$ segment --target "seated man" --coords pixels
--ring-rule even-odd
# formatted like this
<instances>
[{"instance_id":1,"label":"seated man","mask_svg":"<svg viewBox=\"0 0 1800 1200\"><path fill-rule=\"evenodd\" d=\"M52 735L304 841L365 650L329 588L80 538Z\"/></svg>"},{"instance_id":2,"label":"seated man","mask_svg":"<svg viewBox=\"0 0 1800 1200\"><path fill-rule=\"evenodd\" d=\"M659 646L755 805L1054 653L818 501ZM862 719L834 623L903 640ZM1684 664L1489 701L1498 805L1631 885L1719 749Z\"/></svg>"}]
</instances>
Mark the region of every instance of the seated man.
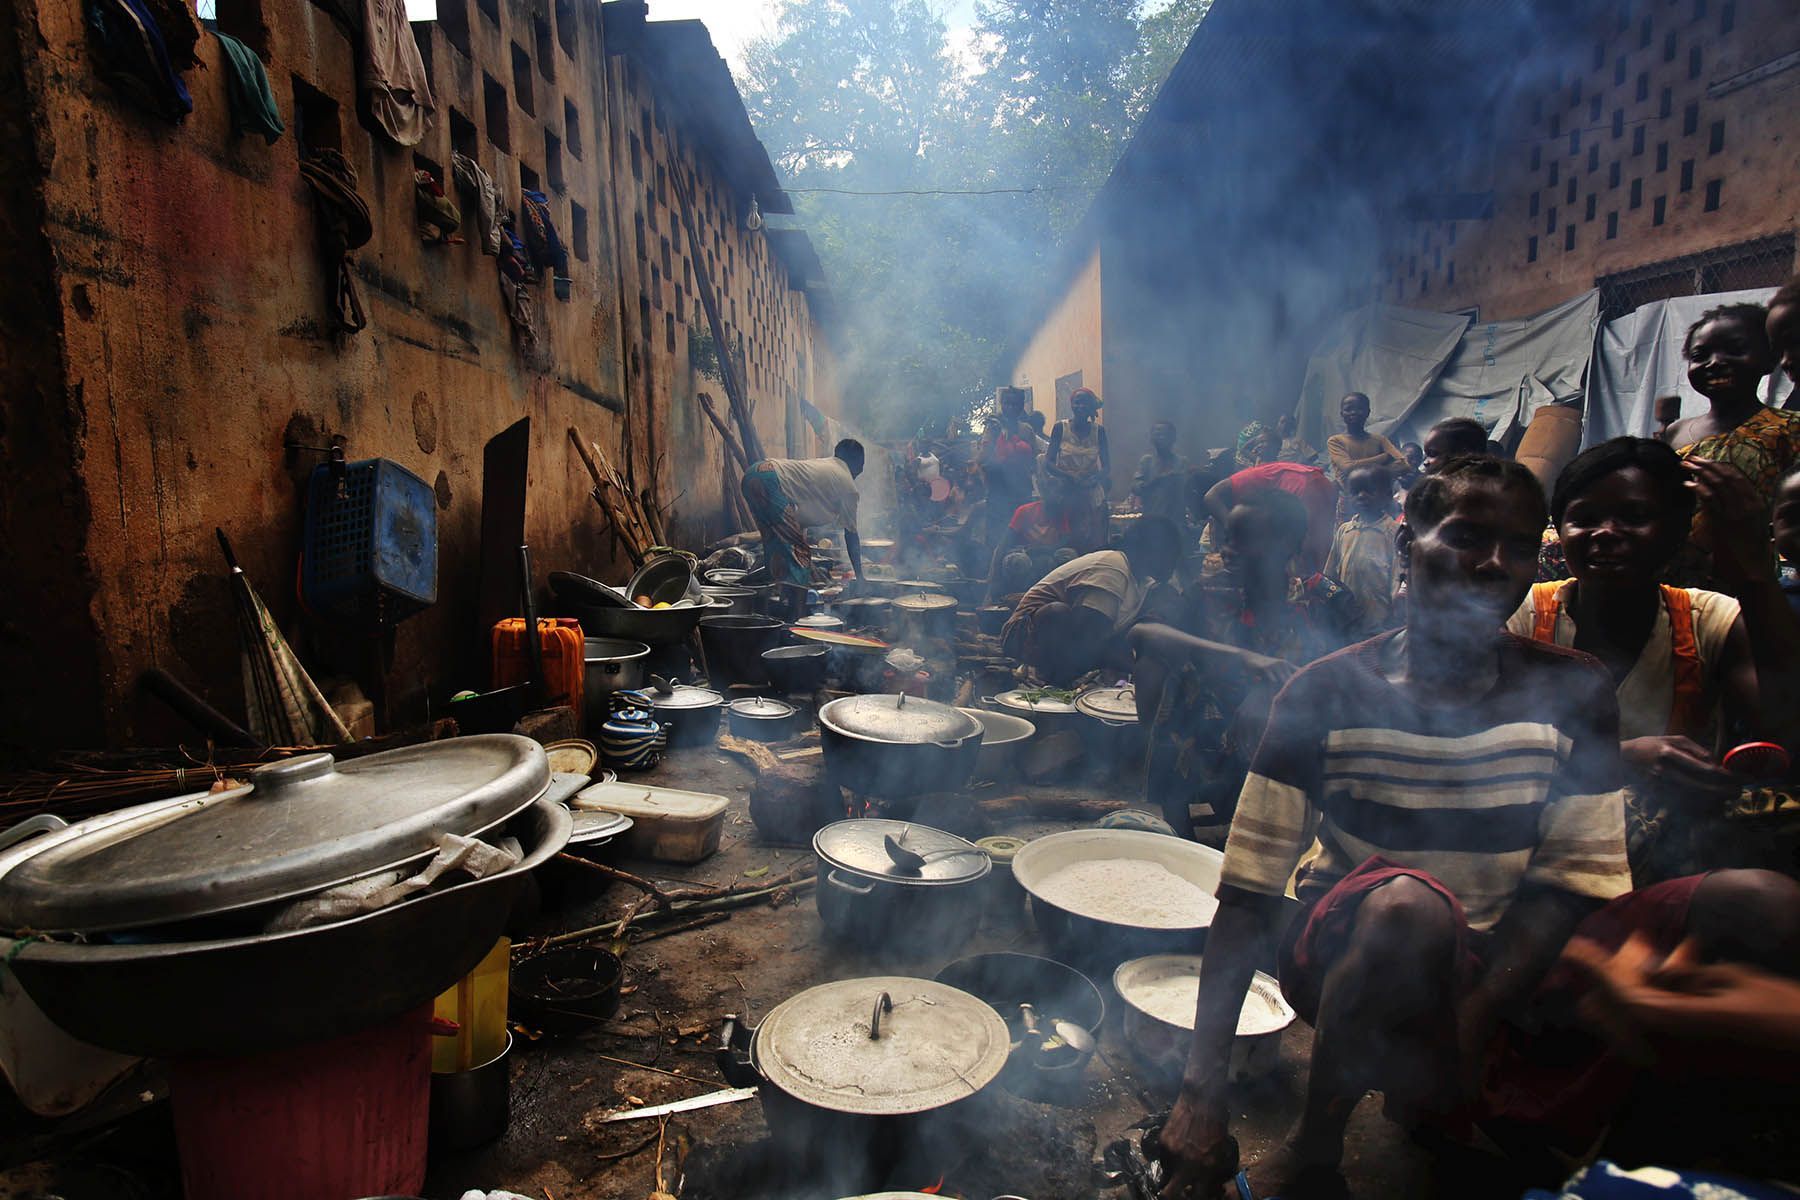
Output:
<instances>
[{"instance_id":1,"label":"seated man","mask_svg":"<svg viewBox=\"0 0 1800 1200\"><path fill-rule=\"evenodd\" d=\"M1233 508L1226 517L1221 573L1201 578L1180 627L1146 619L1130 632L1140 722L1149 732L1149 763L1145 781L1147 803L1159 807L1178 836L1194 836L1193 806L1204 803L1213 813L1208 825L1221 828L1229 820L1275 693L1300 666L1345 644L1354 614L1354 598L1335 581L1320 575L1297 580L1288 569L1306 534L1307 515L1299 502L1283 491L1264 491Z\"/></svg>"},{"instance_id":2,"label":"seated man","mask_svg":"<svg viewBox=\"0 0 1800 1200\"><path fill-rule=\"evenodd\" d=\"M1409 493L1402 544L1413 592L1407 625L1304 667L1277 698L1234 819L1200 982L1194 1038L1179 1098L1160 1136L1174 1176L1163 1195L1214 1198L1237 1168L1224 1090L1238 1015L1255 966L1263 960L1293 870L1317 838L1320 849L1297 884L1303 909L1289 925L1278 959L1283 991L1315 1031L1305 1108L1286 1143L1250 1169L1255 1193L1299 1200L1347 1191L1339 1169L1347 1120L1366 1090L1381 1090L1396 1120L1467 1115L1505 1020L1521 1014L1575 930L1614 946L1635 929L1667 951L1692 932L1707 949L1795 973L1792 922L1800 887L1767 872L1723 871L1630 892L1612 682L1586 654L1516 638L1501 627L1531 585L1546 504L1535 478L1520 464L1472 458L1445 464ZM1603 1121L1623 1066L1600 1056L1539 1073L1525 1090L1489 1075L1485 1096L1532 1100Z\"/></svg>"},{"instance_id":3,"label":"seated man","mask_svg":"<svg viewBox=\"0 0 1800 1200\"><path fill-rule=\"evenodd\" d=\"M1002 632L1003 651L1033 668L1052 685L1063 686L1115 656L1123 657L1123 647L1116 639L1137 621L1152 583L1167 579L1179 564L1180 542L1174 527L1159 518L1141 518L1118 549L1101 550L1072 560L1054 569L1025 593Z\"/></svg>"}]
</instances>

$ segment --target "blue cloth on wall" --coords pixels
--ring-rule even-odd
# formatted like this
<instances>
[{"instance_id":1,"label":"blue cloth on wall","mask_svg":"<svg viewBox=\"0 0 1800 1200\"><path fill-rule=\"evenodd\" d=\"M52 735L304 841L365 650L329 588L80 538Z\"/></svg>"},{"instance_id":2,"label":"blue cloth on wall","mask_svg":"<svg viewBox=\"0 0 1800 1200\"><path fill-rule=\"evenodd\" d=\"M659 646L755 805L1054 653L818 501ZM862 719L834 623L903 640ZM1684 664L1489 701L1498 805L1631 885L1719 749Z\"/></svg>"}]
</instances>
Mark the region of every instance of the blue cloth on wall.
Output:
<instances>
[{"instance_id":1,"label":"blue cloth on wall","mask_svg":"<svg viewBox=\"0 0 1800 1200\"><path fill-rule=\"evenodd\" d=\"M102 77L146 110L171 121L179 121L193 110L193 102L185 84L173 68L160 27L141 0L86 0L86 19L98 49L98 67Z\"/></svg>"}]
</instances>

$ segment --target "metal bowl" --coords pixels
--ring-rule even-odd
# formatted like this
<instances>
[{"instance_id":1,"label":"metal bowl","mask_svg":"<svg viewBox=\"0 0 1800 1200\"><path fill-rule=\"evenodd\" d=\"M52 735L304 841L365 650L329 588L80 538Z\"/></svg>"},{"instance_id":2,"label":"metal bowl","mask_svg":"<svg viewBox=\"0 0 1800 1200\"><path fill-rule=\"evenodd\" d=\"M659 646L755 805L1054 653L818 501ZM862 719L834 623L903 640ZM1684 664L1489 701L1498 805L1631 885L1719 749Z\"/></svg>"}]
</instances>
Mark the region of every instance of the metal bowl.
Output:
<instances>
[{"instance_id":1,"label":"metal bowl","mask_svg":"<svg viewBox=\"0 0 1800 1200\"><path fill-rule=\"evenodd\" d=\"M1055 833L1031 841L1013 860L1014 877L1030 898L1032 915L1058 960L1109 969L1124 959L1158 953L1198 953L1212 918L1212 909L1196 913L1192 921L1181 926L1146 926L1117 921L1103 913L1074 911L1043 899L1043 884L1059 871L1081 860L1133 859L1155 863L1211 896L1219 885L1223 856L1218 850L1168 835L1132 830L1078 829Z\"/></svg>"},{"instance_id":2,"label":"metal bowl","mask_svg":"<svg viewBox=\"0 0 1800 1200\"><path fill-rule=\"evenodd\" d=\"M1031 721L1009 714L964 707L962 711L975 718L983 727L982 741L971 782L996 782L1020 776L1023 747L1036 735L1036 727Z\"/></svg>"},{"instance_id":3,"label":"metal bowl","mask_svg":"<svg viewBox=\"0 0 1800 1200\"><path fill-rule=\"evenodd\" d=\"M682 554L668 553L651 558L632 576L626 588L626 594L635 604L640 596L648 596L652 603L673 603L688 596L693 583L693 567L689 559Z\"/></svg>"},{"instance_id":4,"label":"metal bowl","mask_svg":"<svg viewBox=\"0 0 1800 1200\"><path fill-rule=\"evenodd\" d=\"M716 610L701 604L680 605L662 609L646 609L639 607L610 608L570 605L562 606L580 622L584 636L620 639L639 642L651 647L679 644L686 641L702 618Z\"/></svg>"}]
</instances>

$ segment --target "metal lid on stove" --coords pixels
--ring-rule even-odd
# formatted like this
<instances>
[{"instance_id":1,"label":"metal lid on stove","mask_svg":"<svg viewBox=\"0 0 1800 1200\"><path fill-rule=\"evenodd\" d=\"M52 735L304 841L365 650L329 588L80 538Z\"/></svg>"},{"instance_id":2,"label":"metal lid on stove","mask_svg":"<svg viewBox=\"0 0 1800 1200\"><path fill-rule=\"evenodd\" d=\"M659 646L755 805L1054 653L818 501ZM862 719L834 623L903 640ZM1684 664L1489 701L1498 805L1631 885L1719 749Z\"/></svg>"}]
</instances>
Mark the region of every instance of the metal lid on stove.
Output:
<instances>
[{"instance_id":1,"label":"metal lid on stove","mask_svg":"<svg viewBox=\"0 0 1800 1200\"><path fill-rule=\"evenodd\" d=\"M868 694L843 697L829 702L819 710L819 720L822 725L837 732L878 742L904 744L952 744L981 736L982 727L979 721L953 706L902 694Z\"/></svg>"},{"instance_id":2,"label":"metal lid on stove","mask_svg":"<svg viewBox=\"0 0 1800 1200\"><path fill-rule=\"evenodd\" d=\"M829 866L865 877L879 877L910 885L940 885L966 883L990 873L992 861L977 845L946 831L890 819L860 818L831 823L815 833L812 845L817 856ZM906 849L928 858L918 870L909 873L894 863L885 846L885 836L892 836Z\"/></svg>"},{"instance_id":3,"label":"metal lid on stove","mask_svg":"<svg viewBox=\"0 0 1800 1200\"><path fill-rule=\"evenodd\" d=\"M976 1094L1001 1073L1010 1049L1008 1029L996 1011L973 995L930 980L901 977L871 977L824 984L799 993L773 1009L756 1030L754 1062L770 1083L797 1099L833 1111L865 1115L901 1115L934 1110Z\"/></svg>"},{"instance_id":4,"label":"metal lid on stove","mask_svg":"<svg viewBox=\"0 0 1800 1200\"><path fill-rule=\"evenodd\" d=\"M1024 713L1057 714L1069 714L1077 711L1074 702L1033 689L1018 688L1001 693L993 698L993 702L1006 709Z\"/></svg>"},{"instance_id":5,"label":"metal lid on stove","mask_svg":"<svg viewBox=\"0 0 1800 1200\"><path fill-rule=\"evenodd\" d=\"M893 607L903 611L919 613L955 609L956 601L952 596L939 592L918 592L897 597L892 601Z\"/></svg>"},{"instance_id":6,"label":"metal lid on stove","mask_svg":"<svg viewBox=\"0 0 1800 1200\"><path fill-rule=\"evenodd\" d=\"M1134 684L1120 686L1090 688L1078 695L1075 701L1075 708L1084 714L1113 722L1137 723L1138 719L1137 701Z\"/></svg>"},{"instance_id":7,"label":"metal lid on stove","mask_svg":"<svg viewBox=\"0 0 1800 1200\"><path fill-rule=\"evenodd\" d=\"M667 692L652 690L647 693L653 707L659 710L680 710L699 709L718 706L724 703L724 695L714 690L693 685L676 684Z\"/></svg>"},{"instance_id":8,"label":"metal lid on stove","mask_svg":"<svg viewBox=\"0 0 1800 1200\"><path fill-rule=\"evenodd\" d=\"M527 807L545 790L551 778L544 749L532 740L509 733L456 738L397 749L338 764L330 754L309 754L267 764L250 772L248 785L213 794L204 793L137 819L48 835L0 857L0 928L55 932L96 932L128 929L208 916L306 895L426 857L444 833L472 836L493 828Z\"/></svg>"},{"instance_id":9,"label":"metal lid on stove","mask_svg":"<svg viewBox=\"0 0 1800 1200\"><path fill-rule=\"evenodd\" d=\"M753 696L731 700L727 706L732 713L738 716L756 719L781 719L793 716L798 710L794 704L774 698Z\"/></svg>"}]
</instances>

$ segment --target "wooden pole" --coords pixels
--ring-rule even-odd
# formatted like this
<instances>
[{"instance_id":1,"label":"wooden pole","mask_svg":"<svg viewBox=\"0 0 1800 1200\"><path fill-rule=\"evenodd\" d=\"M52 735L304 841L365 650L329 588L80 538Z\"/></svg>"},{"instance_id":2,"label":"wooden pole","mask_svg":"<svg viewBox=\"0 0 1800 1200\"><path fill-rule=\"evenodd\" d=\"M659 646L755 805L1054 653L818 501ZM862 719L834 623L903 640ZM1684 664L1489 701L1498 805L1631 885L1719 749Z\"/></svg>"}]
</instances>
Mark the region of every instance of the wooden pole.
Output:
<instances>
[{"instance_id":1,"label":"wooden pole","mask_svg":"<svg viewBox=\"0 0 1800 1200\"><path fill-rule=\"evenodd\" d=\"M699 294L717 350L721 372L732 416L738 428L744 451L753 463L766 457L750 417L750 405L737 372L737 367L726 338L718 301L705 265L704 252L699 238L683 173L678 166L671 164L669 175L675 189L688 242L695 279L695 290Z\"/></svg>"}]
</instances>

